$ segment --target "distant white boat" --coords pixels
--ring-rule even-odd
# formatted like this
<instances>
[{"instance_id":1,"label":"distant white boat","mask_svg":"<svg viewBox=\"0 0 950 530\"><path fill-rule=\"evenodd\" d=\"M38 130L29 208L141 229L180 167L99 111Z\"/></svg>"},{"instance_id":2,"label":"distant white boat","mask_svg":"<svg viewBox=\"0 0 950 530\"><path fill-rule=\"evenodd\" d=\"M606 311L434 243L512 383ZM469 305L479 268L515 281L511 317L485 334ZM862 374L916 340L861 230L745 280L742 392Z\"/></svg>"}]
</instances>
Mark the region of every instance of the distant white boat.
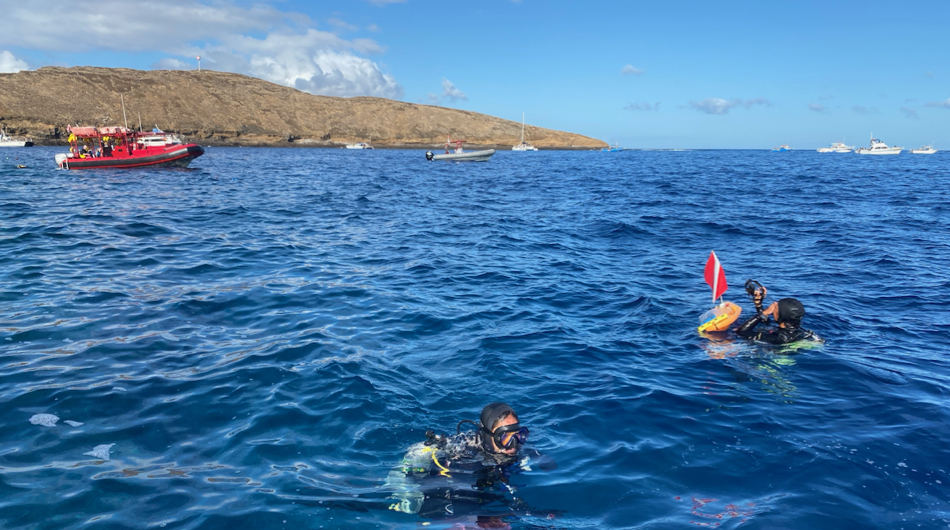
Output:
<instances>
[{"instance_id":1,"label":"distant white boat","mask_svg":"<svg viewBox=\"0 0 950 530\"><path fill-rule=\"evenodd\" d=\"M911 150L911 154L933 154L938 151L931 145L926 145L921 148Z\"/></svg>"},{"instance_id":2,"label":"distant white boat","mask_svg":"<svg viewBox=\"0 0 950 530\"><path fill-rule=\"evenodd\" d=\"M890 147L880 140L876 139L875 140L872 135L870 147L865 148L861 148L856 151L858 154L867 155L898 155L903 149L903 147Z\"/></svg>"},{"instance_id":3,"label":"distant white boat","mask_svg":"<svg viewBox=\"0 0 950 530\"><path fill-rule=\"evenodd\" d=\"M28 139L20 137L11 137L7 135L3 129L0 129L0 147L29 147L33 146L33 142Z\"/></svg>"},{"instance_id":4,"label":"distant white boat","mask_svg":"<svg viewBox=\"0 0 950 530\"><path fill-rule=\"evenodd\" d=\"M850 153L855 148L852 146L848 146L842 142L836 142L827 147L817 149L819 153Z\"/></svg>"},{"instance_id":5,"label":"distant white boat","mask_svg":"<svg viewBox=\"0 0 950 530\"><path fill-rule=\"evenodd\" d=\"M488 161L495 152L495 149L465 152L461 145L465 140L457 140L453 141L447 138L444 154L435 154L428 150L425 154L426 159L430 161L442 160L455 161L464 161L483 162ZM450 147L451 142L456 144L454 151Z\"/></svg>"},{"instance_id":6,"label":"distant white boat","mask_svg":"<svg viewBox=\"0 0 950 530\"><path fill-rule=\"evenodd\" d=\"M538 151L538 149L525 141L524 138L524 112L523 114L521 140L520 144L513 146L512 149L514 151Z\"/></svg>"},{"instance_id":7,"label":"distant white boat","mask_svg":"<svg viewBox=\"0 0 950 530\"><path fill-rule=\"evenodd\" d=\"M360 143L352 144L348 144L344 147L347 149L374 149L370 144L363 142L358 142Z\"/></svg>"}]
</instances>

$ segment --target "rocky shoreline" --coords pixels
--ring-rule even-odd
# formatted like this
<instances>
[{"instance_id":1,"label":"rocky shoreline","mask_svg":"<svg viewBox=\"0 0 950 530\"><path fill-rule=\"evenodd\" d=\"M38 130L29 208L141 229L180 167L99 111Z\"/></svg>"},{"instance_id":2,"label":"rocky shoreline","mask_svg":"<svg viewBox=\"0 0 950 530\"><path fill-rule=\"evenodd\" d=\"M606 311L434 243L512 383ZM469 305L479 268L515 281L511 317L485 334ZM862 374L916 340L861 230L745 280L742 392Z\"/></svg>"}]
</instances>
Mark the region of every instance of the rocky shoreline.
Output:
<instances>
[{"instance_id":1,"label":"rocky shoreline","mask_svg":"<svg viewBox=\"0 0 950 530\"><path fill-rule=\"evenodd\" d=\"M206 146L281 147L315 147L332 148L362 141L370 141L375 148L414 149L439 149L447 137L465 139L465 147L507 149L520 142L521 123L467 111L368 97L343 98L313 95L243 75L210 71L148 71L92 67L46 67L36 70L0 75L0 125L11 135L30 136L37 145L66 145L67 125L105 126L141 123L146 130L155 126ZM525 139L540 149L597 149L608 144L582 135L526 125ZM121 105L125 100L125 117Z\"/></svg>"}]
</instances>

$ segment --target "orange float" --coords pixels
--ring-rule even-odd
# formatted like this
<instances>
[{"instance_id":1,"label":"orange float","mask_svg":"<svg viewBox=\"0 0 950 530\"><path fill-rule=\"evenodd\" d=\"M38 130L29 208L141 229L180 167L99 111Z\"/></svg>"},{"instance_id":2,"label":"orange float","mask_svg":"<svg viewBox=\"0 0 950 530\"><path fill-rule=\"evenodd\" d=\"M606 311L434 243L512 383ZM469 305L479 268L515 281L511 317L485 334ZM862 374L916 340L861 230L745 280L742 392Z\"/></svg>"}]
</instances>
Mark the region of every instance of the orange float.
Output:
<instances>
[{"instance_id":1,"label":"orange float","mask_svg":"<svg viewBox=\"0 0 950 530\"><path fill-rule=\"evenodd\" d=\"M731 302L726 301L703 314L699 319L700 323L698 330L700 333L709 332L720 332L724 331L739 318L742 309L737 305Z\"/></svg>"}]
</instances>

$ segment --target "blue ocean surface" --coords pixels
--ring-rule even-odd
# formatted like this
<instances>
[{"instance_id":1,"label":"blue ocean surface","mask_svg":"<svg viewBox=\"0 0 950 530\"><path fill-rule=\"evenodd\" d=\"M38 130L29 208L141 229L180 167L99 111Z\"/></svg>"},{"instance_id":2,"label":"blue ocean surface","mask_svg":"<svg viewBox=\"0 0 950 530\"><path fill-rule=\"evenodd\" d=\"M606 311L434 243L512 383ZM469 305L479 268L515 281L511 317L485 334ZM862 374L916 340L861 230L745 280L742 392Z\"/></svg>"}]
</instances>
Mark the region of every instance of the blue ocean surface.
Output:
<instances>
[{"instance_id":1,"label":"blue ocean surface","mask_svg":"<svg viewBox=\"0 0 950 530\"><path fill-rule=\"evenodd\" d=\"M40 147L0 152L0 529L201 529L750 528L755 529L948 528L950 517L950 153L885 157L769 151L498 152L488 164L426 162L422 151L211 148L188 169L58 171L51 158L62 149ZM464 473L411 484L441 508L411 514L391 509L399 493L389 474L428 429L449 434L493 400L511 403L530 432L528 446L558 464L514 471L506 482L478 488ZM795 296L807 307L804 324L825 342L789 349L697 334L698 317L713 305L702 271L711 250L717 251L731 286L725 297L752 311L741 284L752 277L769 288L769 301Z\"/></svg>"}]
</instances>

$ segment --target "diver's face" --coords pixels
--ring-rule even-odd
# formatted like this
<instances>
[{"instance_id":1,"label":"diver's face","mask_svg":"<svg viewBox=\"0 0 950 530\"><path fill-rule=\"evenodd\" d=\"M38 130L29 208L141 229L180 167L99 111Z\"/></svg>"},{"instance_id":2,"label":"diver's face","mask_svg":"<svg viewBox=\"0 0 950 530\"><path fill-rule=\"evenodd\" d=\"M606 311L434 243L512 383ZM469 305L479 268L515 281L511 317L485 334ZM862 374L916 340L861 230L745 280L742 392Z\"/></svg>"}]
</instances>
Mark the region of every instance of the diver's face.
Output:
<instances>
[{"instance_id":1,"label":"diver's face","mask_svg":"<svg viewBox=\"0 0 950 530\"><path fill-rule=\"evenodd\" d=\"M493 431L493 433L499 429L506 426L518 423L518 419L512 414L499 422ZM517 445L514 446L508 449L503 449L498 446L492 437L492 443L494 451L497 453L512 455L516 453L518 449Z\"/></svg>"}]
</instances>

